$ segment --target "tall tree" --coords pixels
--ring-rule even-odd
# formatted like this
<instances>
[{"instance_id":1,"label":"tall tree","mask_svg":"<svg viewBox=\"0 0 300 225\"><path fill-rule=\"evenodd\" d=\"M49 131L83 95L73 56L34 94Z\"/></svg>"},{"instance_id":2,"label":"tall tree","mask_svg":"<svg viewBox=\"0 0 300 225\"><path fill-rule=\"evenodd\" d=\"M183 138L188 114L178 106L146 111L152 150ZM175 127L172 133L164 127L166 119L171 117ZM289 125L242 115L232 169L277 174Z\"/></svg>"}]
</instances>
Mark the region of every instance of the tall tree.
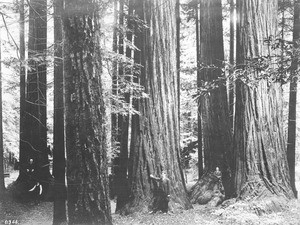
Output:
<instances>
[{"instance_id":1,"label":"tall tree","mask_svg":"<svg viewBox=\"0 0 300 225\"><path fill-rule=\"evenodd\" d=\"M108 197L109 193L108 188L107 154L105 122L105 111L103 98L102 77L101 49L100 42L101 34L100 32L99 15L103 15L106 1L92 0L65 0L63 25L64 35L64 71L65 103L65 115L67 166L67 205L69 224L111 224L110 203Z\"/></svg>"},{"instance_id":2,"label":"tall tree","mask_svg":"<svg viewBox=\"0 0 300 225\"><path fill-rule=\"evenodd\" d=\"M204 151L204 164L207 171L212 172L216 170L218 166L223 175L223 181L226 195L229 197L233 194L233 188L231 176L232 153L230 124L229 117L226 93L226 85L222 84L212 90L207 94L200 93L199 99L201 116L202 129L203 137L202 136ZM224 59L223 37L222 18L222 7L221 0L200 0L200 63L201 65L198 80L199 90L204 83L216 82L218 78L224 76L222 73L222 66ZM201 179L198 183L199 188L193 187L192 201L197 202L198 200L196 196L200 197L202 194L198 195L199 190L204 188L205 182Z\"/></svg>"},{"instance_id":3,"label":"tall tree","mask_svg":"<svg viewBox=\"0 0 300 225\"><path fill-rule=\"evenodd\" d=\"M129 175L129 182L131 193L130 200L125 210L133 211L135 210L144 209L151 204L151 197L153 194L154 183L150 178L150 174L157 176L161 174L162 170L166 171L167 175L170 180L171 206L176 202L183 207L191 207L186 195L183 174L180 165L179 150L180 152L179 139L178 100L177 83L176 50L176 26L175 1L149 0L135 0L134 5L135 14L140 20L139 25L136 25L135 32L135 45L140 50L134 53L135 62L141 64L139 79L140 83L148 97L140 99L136 99L134 102L135 109L139 111L140 115L136 115L132 117L132 131L130 152ZM168 21L164 26L160 26L164 21Z\"/></svg>"},{"instance_id":4,"label":"tall tree","mask_svg":"<svg viewBox=\"0 0 300 225\"><path fill-rule=\"evenodd\" d=\"M20 129L19 136L20 134L19 151L19 161L20 165L19 172L19 178L20 180L25 179L27 161L25 148L26 148L25 138L26 130L25 132L26 108L26 97L25 99L26 91L26 79L25 46L25 19L24 4L24 0L21 0L19 4L19 14L20 12L19 21L19 26L20 54Z\"/></svg>"},{"instance_id":5,"label":"tall tree","mask_svg":"<svg viewBox=\"0 0 300 225\"><path fill-rule=\"evenodd\" d=\"M198 88L201 84L200 61L200 29L199 16L200 12L199 7L199 1L197 1L195 8L195 15L196 35L196 50L197 70L197 84ZM202 132L202 128L201 111L201 107L199 99L198 102L198 113L197 117L198 121L198 178L200 179L202 176L204 171L203 170L203 151Z\"/></svg>"},{"instance_id":6,"label":"tall tree","mask_svg":"<svg viewBox=\"0 0 300 225\"><path fill-rule=\"evenodd\" d=\"M229 91L228 102L229 108L230 124L231 128L233 128L234 120L234 98L235 88L233 76L234 57L235 47L234 49L235 43L235 36L234 38L235 30L235 19L234 21L235 15L235 4L234 0L230 0L230 49L229 58L230 68L229 73L230 77L229 78L229 88L228 93Z\"/></svg>"},{"instance_id":7,"label":"tall tree","mask_svg":"<svg viewBox=\"0 0 300 225\"><path fill-rule=\"evenodd\" d=\"M178 100L178 105L180 106L180 23L181 23L180 18L180 1L178 0L176 0L176 10L175 8L176 16L176 32L177 44L176 48L177 64L177 82ZM180 121L180 107L179 107L178 106L178 111L179 119Z\"/></svg>"},{"instance_id":8,"label":"tall tree","mask_svg":"<svg viewBox=\"0 0 300 225\"><path fill-rule=\"evenodd\" d=\"M130 98L130 88L125 88L131 83L133 70L131 65L126 63L124 67L120 66L119 74L121 79L121 83L125 91L123 91L124 99L126 105L127 111L125 115L119 115L119 136L120 144L119 167L119 176L116 177L119 186L117 196L117 200L116 211L120 210L127 202L129 193L128 180L128 159L129 145L128 147L129 139L129 126L130 114L129 110ZM133 0L129 1L127 6L128 10L126 17L126 25L123 21L125 16L124 11L124 4L123 0L120 3L120 13L124 13L120 17L120 25L124 24L123 25L125 31L125 25L126 27L126 43L132 42L133 36L132 32L133 28ZM122 35L119 36L120 44L119 48L123 47L119 53L121 54L126 46L125 54L128 59L132 58L132 50L128 44L124 46L124 40L122 44L121 42L123 39Z\"/></svg>"},{"instance_id":9,"label":"tall tree","mask_svg":"<svg viewBox=\"0 0 300 225\"><path fill-rule=\"evenodd\" d=\"M113 47L112 45L113 52L117 54L118 50L118 7L118 0L114 0L114 20L113 39ZM112 85L112 94L113 96L117 96L118 92L117 93L118 83L118 64L116 59L113 63ZM116 142L117 132L117 114L113 108L112 109L111 118L111 128L112 132L111 136L111 140L113 147L115 147L114 144ZM112 106L113 107L117 108L116 103L114 98L112 102Z\"/></svg>"},{"instance_id":10,"label":"tall tree","mask_svg":"<svg viewBox=\"0 0 300 225\"><path fill-rule=\"evenodd\" d=\"M288 129L287 152L287 156L290 174L291 184L292 189L294 193L295 197L297 197L297 192L295 184L295 163L296 133L296 117L297 95L297 87L298 77L297 73L299 61L299 51L300 25L300 1L296 0L294 3L294 25L293 29L294 53L294 58L292 62L291 75L290 85L289 102L289 110Z\"/></svg>"},{"instance_id":11,"label":"tall tree","mask_svg":"<svg viewBox=\"0 0 300 225\"><path fill-rule=\"evenodd\" d=\"M65 173L65 153L64 130L64 115L63 78L62 43L62 20L63 0L55 0L53 4L54 10L54 42L55 46L54 57L54 129L53 136L54 134L53 163L53 175L55 179L55 183L53 219L53 224L62 224L66 222L66 206Z\"/></svg>"},{"instance_id":12,"label":"tall tree","mask_svg":"<svg viewBox=\"0 0 300 225\"><path fill-rule=\"evenodd\" d=\"M263 56L269 56L272 60L271 47L265 40L272 36L275 36L277 23L277 5L277 1L271 0L244 0L242 1L237 1L237 54L236 58L239 69L243 69L242 77L236 81L236 111L234 141L235 161L235 184L238 196L242 199L260 200L272 196L268 201L264 201L265 207L271 210L278 206L280 196L284 198L289 198L293 196L290 185L288 165L287 166L286 147L282 123L282 91L280 82L264 79L259 79L261 68L252 67L249 63L253 60ZM256 81L255 85L245 82L245 78L249 78ZM269 63L270 68L275 64Z\"/></svg>"},{"instance_id":13,"label":"tall tree","mask_svg":"<svg viewBox=\"0 0 300 225\"><path fill-rule=\"evenodd\" d=\"M2 110L2 58L1 49L2 51L1 44L1 37L0 40L0 195L2 195L3 194L5 190L4 175L4 156L3 139L3 124L2 119L3 121Z\"/></svg>"},{"instance_id":14,"label":"tall tree","mask_svg":"<svg viewBox=\"0 0 300 225\"><path fill-rule=\"evenodd\" d=\"M33 163L37 166L35 179L42 184L45 191L48 184L48 180L50 176L48 155L47 142L47 125L46 121L47 115L46 107L47 103L46 93L47 87L46 55L47 47L47 0L31 0L29 6L29 30L28 47L29 69L27 75L26 104L26 124L24 129L26 129L26 135L25 139L26 145L25 149L27 158L27 165L30 158L33 159Z\"/></svg>"}]
</instances>

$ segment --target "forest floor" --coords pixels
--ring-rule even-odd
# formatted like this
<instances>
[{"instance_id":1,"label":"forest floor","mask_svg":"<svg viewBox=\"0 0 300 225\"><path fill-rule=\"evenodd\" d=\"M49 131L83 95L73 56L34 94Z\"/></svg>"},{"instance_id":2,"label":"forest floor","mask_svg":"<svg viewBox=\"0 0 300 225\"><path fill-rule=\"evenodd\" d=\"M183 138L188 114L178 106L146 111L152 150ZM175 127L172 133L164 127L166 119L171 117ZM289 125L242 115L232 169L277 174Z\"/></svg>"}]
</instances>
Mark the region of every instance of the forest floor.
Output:
<instances>
[{"instance_id":1,"label":"forest floor","mask_svg":"<svg viewBox=\"0 0 300 225\"><path fill-rule=\"evenodd\" d=\"M292 200L284 210L280 212L258 216L254 213L246 212L242 209L236 208L231 214L223 213L225 211L221 207L211 208L204 205L193 205L193 209L180 211L176 214L170 213L166 214L160 213L151 214L147 213L137 213L126 216L122 216L114 213L112 214L113 220L113 224L118 225L135 225L139 224L158 225L192 225L196 224L209 225L216 225L220 224L227 225L249 225L266 225L300 225L300 200ZM52 224L53 208L53 202L36 202L22 203L14 201L9 195L5 195L4 198L0 199L0 224L11 224L34 225L38 224L45 225ZM112 200L112 210L114 210L115 204ZM298 188L300 188L300 182L297 182Z\"/></svg>"}]
</instances>

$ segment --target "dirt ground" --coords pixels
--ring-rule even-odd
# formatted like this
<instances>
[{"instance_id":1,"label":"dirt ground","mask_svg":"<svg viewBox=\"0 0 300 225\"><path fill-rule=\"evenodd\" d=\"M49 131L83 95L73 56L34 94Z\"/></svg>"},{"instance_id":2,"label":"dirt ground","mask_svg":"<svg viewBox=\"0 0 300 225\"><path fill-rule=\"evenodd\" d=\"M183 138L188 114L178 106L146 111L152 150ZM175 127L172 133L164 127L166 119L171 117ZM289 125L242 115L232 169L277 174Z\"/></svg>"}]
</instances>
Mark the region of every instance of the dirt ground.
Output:
<instances>
[{"instance_id":1,"label":"dirt ground","mask_svg":"<svg viewBox=\"0 0 300 225\"><path fill-rule=\"evenodd\" d=\"M126 216L122 216L112 213L113 220L113 224L118 225L136 225L140 224L155 225L194 225L198 224L205 225L217 225L221 224L226 225L300 225L300 200L293 200L288 205L284 211L275 213L258 216L254 213L246 212L241 208L237 207L228 215L222 207L210 208L203 205L193 205L193 209L180 211L176 214L172 213L167 214L159 213L154 214L144 213L138 213ZM0 224L11 224L34 225L39 224L44 225L48 225L52 224L53 210L53 202L38 202L22 203L14 201L9 195L5 195L0 201ZM112 200L112 212L114 212L115 204ZM15 175L11 175L10 179L13 180ZM300 181L296 184L300 189ZM6 184L12 181L6 180Z\"/></svg>"},{"instance_id":2,"label":"dirt ground","mask_svg":"<svg viewBox=\"0 0 300 225\"><path fill-rule=\"evenodd\" d=\"M113 220L113 224L118 225L136 225L140 224L155 225L194 225L198 224L205 225L217 225L221 224L226 225L283 225L300 225L300 200L295 200L290 202L289 206L284 211L261 216L257 216L255 213L244 212L238 208L230 215L226 214L223 215L223 210L221 207L213 208L209 208L203 205L194 205L192 210L183 210L175 214L171 213L167 214L159 213L154 214L144 213L138 213L126 216L122 216L112 213ZM44 225L52 225L53 207L53 203L47 202L17 203L7 196L0 203L0 224L10 224L35 225L39 224Z\"/></svg>"}]
</instances>

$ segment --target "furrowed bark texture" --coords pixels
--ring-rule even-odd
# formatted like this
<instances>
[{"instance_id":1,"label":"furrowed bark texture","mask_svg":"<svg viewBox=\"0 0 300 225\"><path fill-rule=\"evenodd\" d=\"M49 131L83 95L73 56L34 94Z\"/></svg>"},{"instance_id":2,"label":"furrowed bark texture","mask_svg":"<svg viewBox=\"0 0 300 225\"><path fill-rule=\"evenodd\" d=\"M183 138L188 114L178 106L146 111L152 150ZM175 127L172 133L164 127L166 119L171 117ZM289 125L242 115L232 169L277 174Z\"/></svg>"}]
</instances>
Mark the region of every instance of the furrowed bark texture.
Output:
<instances>
[{"instance_id":1,"label":"furrowed bark texture","mask_svg":"<svg viewBox=\"0 0 300 225\"><path fill-rule=\"evenodd\" d=\"M269 196L278 197L289 198L293 196L290 185L289 172L287 162L285 140L283 129L282 112L282 92L280 83L276 82L272 82L262 79L258 81L256 85L247 85L239 79L236 83L237 87L236 98L236 112L234 142L235 157L236 168L235 181L238 196L242 199L259 200ZM269 0L244 0L242 1L237 1L237 12L238 16L237 31L237 63L240 68L244 68L247 63L247 59L252 59L256 57L269 55L270 51L270 47L263 41L271 35L275 36L276 24L277 1ZM250 67L244 73L249 78L257 78L260 74L258 70ZM266 205L265 210L275 210L279 204Z\"/></svg>"},{"instance_id":2,"label":"furrowed bark texture","mask_svg":"<svg viewBox=\"0 0 300 225\"><path fill-rule=\"evenodd\" d=\"M167 175L170 180L171 206L187 208L191 206L185 192L185 187L179 157L179 133L177 83L176 58L176 30L175 1L166 2L159 0L145 0L141 1L135 1L135 12L138 17L145 22L146 26L136 28L135 40L135 44L140 51L135 52L135 61L141 64L140 83L145 89L148 98L144 98L134 101L134 105L139 111L141 115L132 117L132 136L129 169L129 182L131 193L131 198L127 207L131 211L142 209L150 205L154 186L150 178L150 173L158 177L164 169ZM162 26L163 21L169 21Z\"/></svg>"},{"instance_id":3,"label":"furrowed bark texture","mask_svg":"<svg viewBox=\"0 0 300 225\"><path fill-rule=\"evenodd\" d=\"M65 100L66 136L67 168L67 205L69 224L111 224L110 205L109 199L107 167L105 119L105 115L102 84L101 78L102 72L100 44L100 34L99 15L103 14L103 2L92 0L65 0L64 23L64 46Z\"/></svg>"},{"instance_id":4,"label":"furrowed bark texture","mask_svg":"<svg viewBox=\"0 0 300 225\"><path fill-rule=\"evenodd\" d=\"M231 135L225 83L220 85L208 93L210 94L202 94L199 101L200 105L200 109L202 129L204 154L204 161L205 169L211 172L215 171L216 167L219 167L222 172L224 186L227 197L230 197L233 193L233 182L231 174L232 156L232 147L231 143L232 137ZM198 79L198 84L200 85L204 82L211 82L222 76L222 65L224 58L222 24L222 13L221 0L214 0L206 1L200 1L200 62L201 66ZM192 202L197 202L197 199L192 199ZM197 188L192 189L197 192Z\"/></svg>"}]
</instances>

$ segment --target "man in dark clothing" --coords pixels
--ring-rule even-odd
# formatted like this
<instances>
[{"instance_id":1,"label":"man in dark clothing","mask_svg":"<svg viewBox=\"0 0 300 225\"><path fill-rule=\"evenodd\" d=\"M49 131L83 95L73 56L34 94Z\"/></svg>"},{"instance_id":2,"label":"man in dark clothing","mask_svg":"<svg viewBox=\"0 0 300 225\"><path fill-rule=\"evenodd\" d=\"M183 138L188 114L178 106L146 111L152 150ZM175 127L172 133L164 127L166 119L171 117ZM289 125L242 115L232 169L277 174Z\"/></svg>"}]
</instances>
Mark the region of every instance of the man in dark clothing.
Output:
<instances>
[{"instance_id":1,"label":"man in dark clothing","mask_svg":"<svg viewBox=\"0 0 300 225\"><path fill-rule=\"evenodd\" d=\"M153 212L156 212L160 210L164 213L167 213L168 211L168 205L170 198L170 182L168 178L167 177L166 172L163 171L161 177L159 178L151 174L150 177L151 178L154 180L154 197L153 208Z\"/></svg>"},{"instance_id":2,"label":"man in dark clothing","mask_svg":"<svg viewBox=\"0 0 300 225\"><path fill-rule=\"evenodd\" d=\"M31 192L38 189L40 196L42 193L42 185L38 182L37 181L37 165L34 159L29 159L29 163L26 168L26 171L29 179L28 180L30 183L31 188L30 188L29 192Z\"/></svg>"}]
</instances>

